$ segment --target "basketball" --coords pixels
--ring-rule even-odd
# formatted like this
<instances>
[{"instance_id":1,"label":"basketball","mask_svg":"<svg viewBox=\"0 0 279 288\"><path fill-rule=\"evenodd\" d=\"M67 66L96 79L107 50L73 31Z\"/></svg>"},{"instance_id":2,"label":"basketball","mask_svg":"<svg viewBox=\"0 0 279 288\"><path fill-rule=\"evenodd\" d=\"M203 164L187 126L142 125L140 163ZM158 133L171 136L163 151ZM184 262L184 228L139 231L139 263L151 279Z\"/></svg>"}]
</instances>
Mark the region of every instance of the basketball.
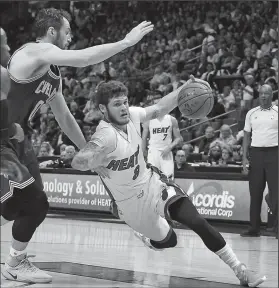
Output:
<instances>
[{"instance_id":1,"label":"basketball","mask_svg":"<svg viewBox=\"0 0 279 288\"><path fill-rule=\"evenodd\" d=\"M193 82L185 87L179 92L178 99L178 107L183 116L192 119L199 119L205 117L209 114L213 107L214 101L214 97L212 92L210 88L203 83L197 82Z\"/></svg>"}]
</instances>

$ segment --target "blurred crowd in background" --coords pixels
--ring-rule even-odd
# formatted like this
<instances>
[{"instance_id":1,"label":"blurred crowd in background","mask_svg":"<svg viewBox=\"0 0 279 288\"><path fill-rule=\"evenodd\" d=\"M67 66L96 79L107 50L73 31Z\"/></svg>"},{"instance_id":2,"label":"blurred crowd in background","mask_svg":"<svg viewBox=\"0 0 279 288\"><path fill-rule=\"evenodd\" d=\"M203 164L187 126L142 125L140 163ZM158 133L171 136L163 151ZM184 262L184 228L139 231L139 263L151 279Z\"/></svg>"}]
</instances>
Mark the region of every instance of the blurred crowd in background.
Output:
<instances>
[{"instance_id":1,"label":"blurred crowd in background","mask_svg":"<svg viewBox=\"0 0 279 288\"><path fill-rule=\"evenodd\" d=\"M257 105L258 91L261 84L268 83L273 87L273 103L278 106L278 2L263 1L215 2L184 2L164 1L148 2L144 1L78 2L59 1L45 2L36 1L1 3L1 26L7 31L9 42L12 52L26 42L35 40L32 31L32 24L38 10L43 7L52 7L66 9L72 16L71 24L73 33L73 41L68 49L82 49L90 46L119 41L135 26L146 19L155 23L155 30L136 45L99 64L82 68L60 67L63 80L63 93L70 110L80 126L87 140L89 140L102 116L94 104L94 93L99 82L113 79L121 81L128 87L130 105L145 107L152 104L154 100L163 97L186 82L191 74L209 82L214 92L215 101L213 109L207 118L196 120L184 118L177 109L171 112L177 118L184 142L174 152L178 170L182 163L206 163L212 165L227 165L241 163L243 131L245 116L248 110ZM32 136L34 149L39 157L57 155L57 160L45 162L44 166L70 168L70 162L76 152L76 148L59 127L48 106L43 106L31 122L35 132Z\"/></svg>"}]
</instances>

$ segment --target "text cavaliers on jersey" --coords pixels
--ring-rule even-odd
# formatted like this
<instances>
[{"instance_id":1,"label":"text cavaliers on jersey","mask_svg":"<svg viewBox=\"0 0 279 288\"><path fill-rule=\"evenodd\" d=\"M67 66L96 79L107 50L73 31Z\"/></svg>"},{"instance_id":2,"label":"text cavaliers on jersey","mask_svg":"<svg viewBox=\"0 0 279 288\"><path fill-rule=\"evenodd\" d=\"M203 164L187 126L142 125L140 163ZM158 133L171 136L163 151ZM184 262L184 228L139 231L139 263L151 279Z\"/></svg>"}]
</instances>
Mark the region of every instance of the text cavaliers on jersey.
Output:
<instances>
[{"instance_id":1,"label":"text cavaliers on jersey","mask_svg":"<svg viewBox=\"0 0 279 288\"><path fill-rule=\"evenodd\" d=\"M28 129L28 123L34 116L43 104L53 99L58 91L60 83L60 72L58 66L51 65L48 71L39 75L33 77L29 79L17 79L10 73L9 68L10 63L14 55L20 50L24 48L28 43L17 50L10 59L7 67L10 75L11 81L11 85L10 90L8 95L9 113L9 123L19 123L26 133Z\"/></svg>"}]
</instances>

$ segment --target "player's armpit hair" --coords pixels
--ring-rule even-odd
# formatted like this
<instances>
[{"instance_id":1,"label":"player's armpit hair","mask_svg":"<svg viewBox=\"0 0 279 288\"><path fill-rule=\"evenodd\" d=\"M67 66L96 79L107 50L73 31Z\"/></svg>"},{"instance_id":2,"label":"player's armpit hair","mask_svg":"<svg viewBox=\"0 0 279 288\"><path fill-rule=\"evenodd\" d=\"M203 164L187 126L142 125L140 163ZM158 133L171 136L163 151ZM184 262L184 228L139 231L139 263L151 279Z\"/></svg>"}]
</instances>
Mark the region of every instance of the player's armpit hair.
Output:
<instances>
[{"instance_id":1,"label":"player's armpit hair","mask_svg":"<svg viewBox=\"0 0 279 288\"><path fill-rule=\"evenodd\" d=\"M90 159L94 160L94 157L104 149L96 144L97 143L92 142L88 142L85 146L85 147L80 150L75 156L71 164L74 169L82 171L87 171L91 169L88 167L88 163Z\"/></svg>"}]
</instances>

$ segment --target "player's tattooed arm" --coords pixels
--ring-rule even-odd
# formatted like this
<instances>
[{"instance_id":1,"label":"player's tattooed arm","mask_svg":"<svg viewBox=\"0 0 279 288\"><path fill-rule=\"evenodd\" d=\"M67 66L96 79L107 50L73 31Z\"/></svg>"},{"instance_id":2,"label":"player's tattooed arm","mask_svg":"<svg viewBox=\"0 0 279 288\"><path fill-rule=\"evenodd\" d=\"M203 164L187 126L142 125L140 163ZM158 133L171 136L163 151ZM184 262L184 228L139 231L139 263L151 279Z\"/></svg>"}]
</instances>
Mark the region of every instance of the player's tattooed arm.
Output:
<instances>
[{"instance_id":1,"label":"player's tattooed arm","mask_svg":"<svg viewBox=\"0 0 279 288\"><path fill-rule=\"evenodd\" d=\"M146 114L145 121L149 121L150 120L155 119L161 116L161 112L158 106L157 105L153 105L151 106L150 106L146 108L145 107Z\"/></svg>"},{"instance_id":2,"label":"player's tattooed arm","mask_svg":"<svg viewBox=\"0 0 279 288\"><path fill-rule=\"evenodd\" d=\"M84 171L92 170L94 169L93 165L97 167L101 164L102 164L102 160L105 156L105 147L102 147L93 142L88 142L85 147L78 152L75 156L71 164L73 168L77 170Z\"/></svg>"}]
</instances>

